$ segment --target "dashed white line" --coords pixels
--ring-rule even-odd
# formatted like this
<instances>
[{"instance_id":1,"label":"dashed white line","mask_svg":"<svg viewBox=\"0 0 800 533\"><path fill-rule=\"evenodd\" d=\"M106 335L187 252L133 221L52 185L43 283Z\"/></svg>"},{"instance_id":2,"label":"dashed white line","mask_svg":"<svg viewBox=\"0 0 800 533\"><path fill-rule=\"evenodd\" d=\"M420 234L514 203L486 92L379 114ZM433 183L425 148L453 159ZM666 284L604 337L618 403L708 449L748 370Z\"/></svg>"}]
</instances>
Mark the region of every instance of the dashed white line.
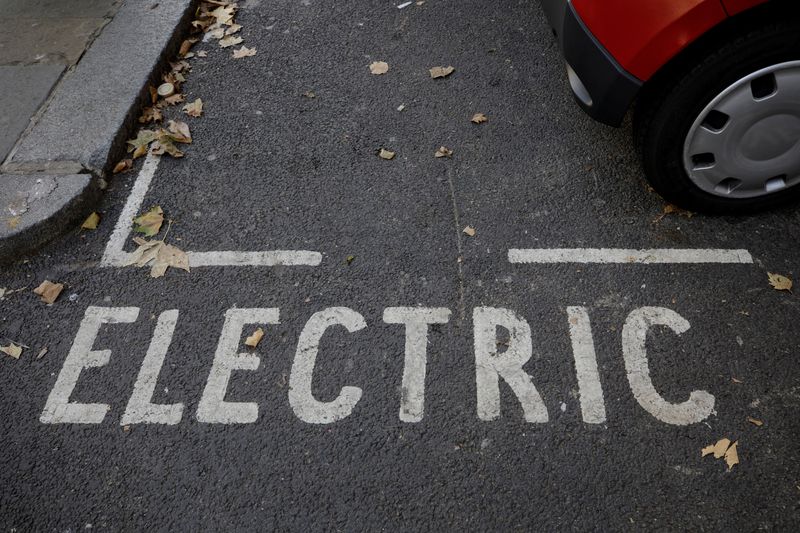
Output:
<instances>
[{"instance_id":1,"label":"dashed white line","mask_svg":"<svg viewBox=\"0 0 800 533\"><path fill-rule=\"evenodd\" d=\"M124 251L124 247L131 234L131 222L141 208L161 158L148 154L137 177L107 245L100 263L100 267L125 267L131 254ZM317 266L321 264L322 254L318 252L299 250L271 250L267 251L224 251L188 252L190 267L219 266Z\"/></svg>"},{"instance_id":2,"label":"dashed white line","mask_svg":"<svg viewBox=\"0 0 800 533\"><path fill-rule=\"evenodd\" d=\"M631 249L609 248L547 248L537 249L508 249L508 260L512 263L577 263L624 264L685 264L689 263L752 264L753 260L749 252L743 249Z\"/></svg>"}]
</instances>

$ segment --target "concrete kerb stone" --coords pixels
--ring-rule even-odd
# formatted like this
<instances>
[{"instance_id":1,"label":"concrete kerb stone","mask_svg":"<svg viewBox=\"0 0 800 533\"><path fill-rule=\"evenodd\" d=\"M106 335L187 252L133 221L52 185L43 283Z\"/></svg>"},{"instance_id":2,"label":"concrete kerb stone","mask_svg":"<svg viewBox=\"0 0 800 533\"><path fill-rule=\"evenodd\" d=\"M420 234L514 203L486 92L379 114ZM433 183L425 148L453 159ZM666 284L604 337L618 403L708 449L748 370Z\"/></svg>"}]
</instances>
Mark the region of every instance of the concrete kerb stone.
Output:
<instances>
[{"instance_id":1,"label":"concrete kerb stone","mask_svg":"<svg viewBox=\"0 0 800 533\"><path fill-rule=\"evenodd\" d=\"M94 41L75 68L64 75L38 120L18 142L0 169L0 210L0 262L12 261L72 227L73 223L88 212L100 197L100 180L110 175L114 165L125 153L127 141L137 125L138 112L149 98L148 85L157 81L170 59L176 54L199 0L170 0L166 2L151 0L126 0L114 18ZM16 216L10 203L24 197L35 198L37 203L52 201L54 209L30 209ZM55 185L51 191L58 191L57 197L50 197L40 186L51 181Z\"/></svg>"}]
</instances>

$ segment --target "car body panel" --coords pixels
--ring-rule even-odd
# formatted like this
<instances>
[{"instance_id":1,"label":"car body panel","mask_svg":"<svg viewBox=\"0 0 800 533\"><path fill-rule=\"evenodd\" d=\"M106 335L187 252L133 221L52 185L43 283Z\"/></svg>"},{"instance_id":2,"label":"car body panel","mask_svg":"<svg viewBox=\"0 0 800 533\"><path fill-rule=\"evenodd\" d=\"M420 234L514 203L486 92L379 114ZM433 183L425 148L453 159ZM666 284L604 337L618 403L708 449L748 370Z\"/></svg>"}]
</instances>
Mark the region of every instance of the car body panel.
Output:
<instances>
[{"instance_id":1,"label":"car body panel","mask_svg":"<svg viewBox=\"0 0 800 533\"><path fill-rule=\"evenodd\" d=\"M580 19L624 70L641 80L646 81L665 64L689 44L713 27L723 21L728 15L720 0L572 0L572 4Z\"/></svg>"},{"instance_id":2,"label":"car body panel","mask_svg":"<svg viewBox=\"0 0 800 533\"><path fill-rule=\"evenodd\" d=\"M765 3L769 0L722 0L722 1L727 12L731 16L742 12L746 10L761 4Z\"/></svg>"}]
</instances>

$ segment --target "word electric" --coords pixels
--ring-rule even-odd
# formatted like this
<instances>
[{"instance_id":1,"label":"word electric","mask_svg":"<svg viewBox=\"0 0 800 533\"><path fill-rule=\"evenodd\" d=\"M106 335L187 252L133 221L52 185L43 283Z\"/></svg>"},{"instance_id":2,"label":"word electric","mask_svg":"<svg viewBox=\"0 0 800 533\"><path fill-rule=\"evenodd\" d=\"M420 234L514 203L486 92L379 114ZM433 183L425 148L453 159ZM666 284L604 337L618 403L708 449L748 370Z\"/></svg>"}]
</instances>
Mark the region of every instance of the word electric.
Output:
<instances>
[{"instance_id":1,"label":"word electric","mask_svg":"<svg viewBox=\"0 0 800 533\"><path fill-rule=\"evenodd\" d=\"M548 422L548 411L535 385L535 379L522 369L533 353L530 325L512 310L493 307L478 307L473 310L475 373L477 400L477 415L480 420L493 420L500 416L500 380L508 384L521 405L527 423ZM702 421L714 412L715 397L705 391L692 391L684 403L667 402L655 388L650 377L646 347L647 331L657 326L665 326L679 335L691 328L689 322L672 310L661 307L640 307L627 316L622 332L622 353L632 394L642 407L660 421L676 425L685 425ZM300 334L289 378L288 398L291 408L300 420L314 424L330 424L349 416L362 397L362 388L345 385L333 401L318 401L312 392L312 380L321 340L329 328L344 327L351 335L367 327L364 317L348 307L330 307L315 313L308 319ZM197 421L216 424L248 424L258 420L258 403L224 401L233 371L253 371L259 367L260 359L255 353L238 353L245 326L279 324L279 308L232 308L227 311L214 358L196 413ZM108 404L72 402L70 397L84 369L108 365L112 350L95 350L93 346L102 326L136 322L140 310L136 307L88 307L72 345L40 417L42 423L100 424L110 409ZM429 326L448 323L451 313L447 308L391 307L383 311L383 322L398 325L398 334L405 334L405 348L399 416L402 421L411 423L423 421ZM151 400L178 320L179 310L168 310L161 313L120 424L178 424L184 415L184 403L156 404ZM583 422L599 425L606 421L606 409L597 363L588 310L583 307L568 307L566 311L571 339ZM507 347L499 352L497 333L499 327L508 331Z\"/></svg>"}]
</instances>

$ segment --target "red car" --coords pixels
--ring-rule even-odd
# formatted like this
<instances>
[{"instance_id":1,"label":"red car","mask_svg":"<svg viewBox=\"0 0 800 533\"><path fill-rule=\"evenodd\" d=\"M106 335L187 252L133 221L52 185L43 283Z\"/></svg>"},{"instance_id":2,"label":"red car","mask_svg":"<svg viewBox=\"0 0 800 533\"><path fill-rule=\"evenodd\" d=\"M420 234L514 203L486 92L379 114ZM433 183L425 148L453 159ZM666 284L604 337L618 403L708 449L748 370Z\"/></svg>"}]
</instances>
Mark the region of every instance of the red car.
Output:
<instances>
[{"instance_id":1,"label":"red car","mask_svg":"<svg viewBox=\"0 0 800 533\"><path fill-rule=\"evenodd\" d=\"M633 107L633 133L649 183L666 199L687 209L715 213L742 213L776 205L800 196L800 0L540 0L566 57L568 77L576 100L592 118L617 127Z\"/></svg>"}]
</instances>

